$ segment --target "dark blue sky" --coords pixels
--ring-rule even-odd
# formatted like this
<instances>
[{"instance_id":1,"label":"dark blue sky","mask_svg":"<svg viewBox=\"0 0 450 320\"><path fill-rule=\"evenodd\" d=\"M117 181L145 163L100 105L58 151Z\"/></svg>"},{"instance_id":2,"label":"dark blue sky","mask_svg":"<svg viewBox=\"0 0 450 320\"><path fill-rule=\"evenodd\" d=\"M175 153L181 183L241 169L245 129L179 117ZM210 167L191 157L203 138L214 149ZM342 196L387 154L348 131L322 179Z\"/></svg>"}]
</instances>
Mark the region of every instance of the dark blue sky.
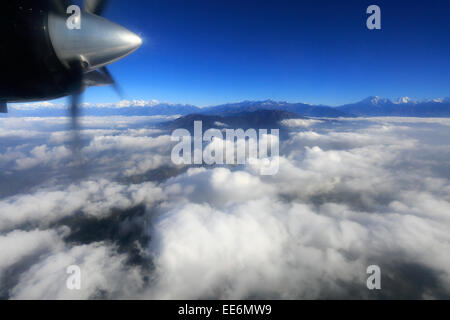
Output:
<instances>
[{"instance_id":1,"label":"dark blue sky","mask_svg":"<svg viewBox=\"0 0 450 320\"><path fill-rule=\"evenodd\" d=\"M393 98L404 96L418 99L450 96L450 0L409 1L403 0L349 0L345 1L331 0L113 0L104 16L140 34L144 39L144 44L138 52L110 67L115 76L119 79L128 99L156 99L160 101L187 103L203 106L235 101L272 99L295 102L321 103L335 105L356 101L371 95ZM372 4L380 5L382 12L382 31L369 31L366 27L366 8ZM109 88L88 89L86 100L90 102L113 102L117 99Z\"/></svg>"}]
</instances>

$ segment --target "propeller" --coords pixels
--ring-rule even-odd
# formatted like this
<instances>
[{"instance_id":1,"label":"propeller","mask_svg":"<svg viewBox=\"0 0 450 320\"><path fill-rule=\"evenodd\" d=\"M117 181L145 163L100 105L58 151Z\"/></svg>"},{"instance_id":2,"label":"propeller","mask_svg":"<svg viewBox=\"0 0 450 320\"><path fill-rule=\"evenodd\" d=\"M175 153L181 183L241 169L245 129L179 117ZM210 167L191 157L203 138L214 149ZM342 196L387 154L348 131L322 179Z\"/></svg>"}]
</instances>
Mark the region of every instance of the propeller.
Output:
<instances>
[{"instance_id":1,"label":"propeller","mask_svg":"<svg viewBox=\"0 0 450 320\"><path fill-rule=\"evenodd\" d=\"M103 79L96 81L89 81L89 77L85 77L86 70L89 65L81 58L79 62L76 61L70 65L74 75L72 94L70 98L70 109L72 129L74 137L72 144L75 153L79 153L81 146L81 139L79 133L79 123L78 119L80 114L80 107L82 100L82 94L87 86L113 85L120 97L117 83L109 71L106 66L100 68L98 72L103 73ZM96 15L101 15L104 11L109 1L107 0L84 0L83 5L84 11Z\"/></svg>"},{"instance_id":2,"label":"propeller","mask_svg":"<svg viewBox=\"0 0 450 320\"><path fill-rule=\"evenodd\" d=\"M118 96L121 98L123 98L123 93L122 89L118 83L109 71L107 67L103 67L99 70L105 75L105 80L109 80L111 85L113 86L113 88Z\"/></svg>"},{"instance_id":3,"label":"propeller","mask_svg":"<svg viewBox=\"0 0 450 320\"><path fill-rule=\"evenodd\" d=\"M71 137L70 146L73 155L77 164L82 164L82 159L81 152L82 144L81 137L79 133L79 129L80 129L78 120L80 113L80 107L82 98L82 94L85 89L84 80L83 65L78 61L75 60L69 64L72 71L71 87L70 89L71 95L69 98L70 105L71 125Z\"/></svg>"},{"instance_id":4,"label":"propeller","mask_svg":"<svg viewBox=\"0 0 450 320\"><path fill-rule=\"evenodd\" d=\"M71 144L74 154L80 154L81 146L81 141L79 133L79 120L82 95L86 88L92 86L113 86L118 95L122 98L122 90L106 66L117 61L136 51L142 44L140 37L123 27L100 16L106 8L109 0L84 0L81 15L81 29L71 29L67 27L67 9L71 4L71 0L49 0L50 12L48 19L48 32L55 53L62 64L66 67L70 85L68 89L71 119L71 125L73 140Z\"/></svg>"},{"instance_id":5,"label":"propeller","mask_svg":"<svg viewBox=\"0 0 450 320\"><path fill-rule=\"evenodd\" d=\"M122 97L122 90L106 66L123 58L135 51L141 46L142 40L136 35L125 28L106 19L100 17L109 2L108 0L84 0L81 16L81 28L72 30L66 27L67 16L66 10L70 4L69 0L50 0L51 9L48 21L49 35L55 52L62 64L66 66L70 79L69 96L72 131L76 140L72 145L79 149L81 140L78 133L79 127L78 119L80 114L80 107L83 93L87 87L112 85L117 94Z\"/></svg>"}]
</instances>

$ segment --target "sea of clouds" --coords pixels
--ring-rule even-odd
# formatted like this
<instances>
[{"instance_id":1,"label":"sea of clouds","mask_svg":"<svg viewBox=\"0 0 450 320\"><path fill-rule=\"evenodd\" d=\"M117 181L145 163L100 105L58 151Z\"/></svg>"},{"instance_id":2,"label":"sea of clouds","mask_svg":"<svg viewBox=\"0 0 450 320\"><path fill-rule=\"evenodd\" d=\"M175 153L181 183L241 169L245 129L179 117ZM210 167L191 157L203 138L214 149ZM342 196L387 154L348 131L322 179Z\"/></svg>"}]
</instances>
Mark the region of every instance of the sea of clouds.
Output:
<instances>
[{"instance_id":1,"label":"sea of clouds","mask_svg":"<svg viewBox=\"0 0 450 320\"><path fill-rule=\"evenodd\" d=\"M290 132L280 143L280 172L274 176L259 176L259 162L242 167L182 167L173 165L169 157L173 146L169 132L154 123L169 120L162 117L83 118L82 144L80 155L75 158L70 147L71 133L67 131L67 118L0 118L0 299L194 299L205 298L238 299L253 298L298 299L337 298L373 299L396 298L450 298L450 119L422 119L390 118L322 120L287 120L280 124ZM368 265L379 265L382 273L382 290L370 292L366 286ZM82 270L82 289L73 291L66 288L67 268L77 264Z\"/></svg>"}]
</instances>

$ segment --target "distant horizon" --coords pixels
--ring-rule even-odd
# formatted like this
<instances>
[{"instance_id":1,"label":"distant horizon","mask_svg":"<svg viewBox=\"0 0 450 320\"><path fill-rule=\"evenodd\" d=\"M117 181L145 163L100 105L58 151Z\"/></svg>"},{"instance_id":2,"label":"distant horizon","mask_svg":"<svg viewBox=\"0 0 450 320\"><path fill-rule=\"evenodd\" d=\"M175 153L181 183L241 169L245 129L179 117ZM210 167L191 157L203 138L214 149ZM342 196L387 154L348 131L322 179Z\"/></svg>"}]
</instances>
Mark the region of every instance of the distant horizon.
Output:
<instances>
[{"instance_id":1,"label":"distant horizon","mask_svg":"<svg viewBox=\"0 0 450 320\"><path fill-rule=\"evenodd\" d=\"M226 105L231 105L245 103L259 103L268 102L292 104L303 104L313 106L342 107L341 106L362 102L371 98L377 98L381 100L387 100L395 104L414 103L442 102L450 99L450 95L448 96L429 98L430 97L417 99L406 96L390 97L385 97L377 95L370 95L366 97L358 100L354 100L340 104L312 103L304 101L291 101L283 99L265 98L267 99L245 99L237 101L231 101L208 105L198 105L189 103L165 101L160 101L156 99L124 99L114 102L83 102L81 107L90 108L96 107L99 108L114 108L141 107L150 107L160 105L195 107L202 109ZM67 98L53 100L36 102L13 103L9 103L9 106L13 108L65 108L69 105L67 103ZM404 99L408 99L408 102L400 101Z\"/></svg>"}]
</instances>

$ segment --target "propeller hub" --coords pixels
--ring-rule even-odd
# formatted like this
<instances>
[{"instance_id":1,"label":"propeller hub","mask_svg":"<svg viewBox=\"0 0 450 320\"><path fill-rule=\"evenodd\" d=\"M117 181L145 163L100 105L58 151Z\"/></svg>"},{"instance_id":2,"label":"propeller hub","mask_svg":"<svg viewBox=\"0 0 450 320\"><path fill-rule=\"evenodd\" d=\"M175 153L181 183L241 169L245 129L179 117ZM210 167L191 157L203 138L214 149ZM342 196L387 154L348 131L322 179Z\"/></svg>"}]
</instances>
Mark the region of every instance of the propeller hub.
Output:
<instances>
[{"instance_id":1,"label":"propeller hub","mask_svg":"<svg viewBox=\"0 0 450 320\"><path fill-rule=\"evenodd\" d=\"M49 14L48 27L51 41L56 54L59 60L68 67L74 61L81 61L85 72L91 71L106 66L123 58L137 50L142 44L141 38L127 29L102 17L83 11L81 14L81 29L70 29L66 24L67 18L53 13Z\"/></svg>"}]
</instances>

